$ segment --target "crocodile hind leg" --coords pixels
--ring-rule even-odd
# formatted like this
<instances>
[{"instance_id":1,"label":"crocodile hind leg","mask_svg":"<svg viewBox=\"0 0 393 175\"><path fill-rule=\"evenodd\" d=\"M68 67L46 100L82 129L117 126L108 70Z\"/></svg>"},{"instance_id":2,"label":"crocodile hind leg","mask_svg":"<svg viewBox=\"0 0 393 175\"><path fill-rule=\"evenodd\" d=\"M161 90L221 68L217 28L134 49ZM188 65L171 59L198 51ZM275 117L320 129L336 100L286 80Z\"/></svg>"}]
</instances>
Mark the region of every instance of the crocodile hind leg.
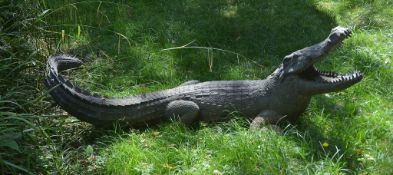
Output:
<instances>
[{"instance_id":1,"label":"crocodile hind leg","mask_svg":"<svg viewBox=\"0 0 393 175\"><path fill-rule=\"evenodd\" d=\"M253 129L263 128L268 124L276 131L280 133L281 131L281 129L276 125L282 117L280 115L273 111L267 110L268 111L263 111L256 116L252 121L250 125L250 128Z\"/></svg>"},{"instance_id":2,"label":"crocodile hind leg","mask_svg":"<svg viewBox=\"0 0 393 175\"><path fill-rule=\"evenodd\" d=\"M198 115L199 111L199 106L195 103L191 101L179 100L175 100L177 101L173 101L168 104L166 110L166 116L169 118L177 118L182 122L187 125L192 124L196 119Z\"/></svg>"}]
</instances>

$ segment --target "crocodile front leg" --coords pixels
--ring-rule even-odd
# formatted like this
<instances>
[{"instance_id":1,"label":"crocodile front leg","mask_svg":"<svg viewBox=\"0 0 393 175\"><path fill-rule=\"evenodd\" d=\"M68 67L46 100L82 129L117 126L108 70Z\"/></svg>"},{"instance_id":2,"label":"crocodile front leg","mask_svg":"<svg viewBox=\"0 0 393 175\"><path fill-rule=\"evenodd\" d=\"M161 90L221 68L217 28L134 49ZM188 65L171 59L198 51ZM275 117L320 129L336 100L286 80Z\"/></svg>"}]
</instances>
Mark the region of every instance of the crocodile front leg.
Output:
<instances>
[{"instance_id":1,"label":"crocodile front leg","mask_svg":"<svg viewBox=\"0 0 393 175\"><path fill-rule=\"evenodd\" d=\"M280 120L283 117L281 116L275 112L270 110L266 110L259 113L252 121L250 125L251 130L252 129L256 129L263 128L264 125L271 124L271 127L278 132L281 132L281 129L276 125Z\"/></svg>"},{"instance_id":2,"label":"crocodile front leg","mask_svg":"<svg viewBox=\"0 0 393 175\"><path fill-rule=\"evenodd\" d=\"M199 106L195 103L191 101L179 100L175 100L177 101L173 101L168 104L166 110L166 116L169 118L173 118L178 119L182 122L187 125L191 124L195 121L198 116L199 112Z\"/></svg>"}]
</instances>

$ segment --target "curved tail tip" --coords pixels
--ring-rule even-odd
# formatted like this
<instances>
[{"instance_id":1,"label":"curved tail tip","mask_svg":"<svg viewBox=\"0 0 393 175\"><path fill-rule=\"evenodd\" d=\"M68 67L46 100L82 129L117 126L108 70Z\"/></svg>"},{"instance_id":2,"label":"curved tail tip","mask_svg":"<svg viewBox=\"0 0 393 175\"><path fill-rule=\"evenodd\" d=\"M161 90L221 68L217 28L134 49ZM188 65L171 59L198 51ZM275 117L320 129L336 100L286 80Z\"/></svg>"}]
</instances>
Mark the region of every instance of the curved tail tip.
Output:
<instances>
[{"instance_id":1,"label":"curved tail tip","mask_svg":"<svg viewBox=\"0 0 393 175\"><path fill-rule=\"evenodd\" d=\"M78 67L84 63L79 59L78 58L66 55L57 55L55 56L50 56L48 60L49 64L52 66L57 66L58 70L59 71L66 70L71 68Z\"/></svg>"},{"instance_id":2,"label":"curved tail tip","mask_svg":"<svg viewBox=\"0 0 393 175\"><path fill-rule=\"evenodd\" d=\"M49 59L59 63L71 63L78 64L80 65L84 63L79 59L78 58L67 55L56 55L54 56L50 56Z\"/></svg>"}]
</instances>

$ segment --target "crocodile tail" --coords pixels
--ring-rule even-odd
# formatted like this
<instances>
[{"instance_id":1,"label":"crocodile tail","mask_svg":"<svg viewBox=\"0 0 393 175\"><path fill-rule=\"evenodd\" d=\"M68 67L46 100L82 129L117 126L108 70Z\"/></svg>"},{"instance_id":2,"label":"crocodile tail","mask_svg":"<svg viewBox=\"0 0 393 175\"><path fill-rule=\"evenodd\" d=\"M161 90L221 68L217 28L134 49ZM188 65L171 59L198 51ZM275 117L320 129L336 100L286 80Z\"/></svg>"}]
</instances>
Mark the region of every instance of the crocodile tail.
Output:
<instances>
[{"instance_id":1,"label":"crocodile tail","mask_svg":"<svg viewBox=\"0 0 393 175\"><path fill-rule=\"evenodd\" d=\"M71 115L83 121L100 126L106 126L111 125L116 121L121 121L125 122L129 125L134 126L142 125L150 123L155 123L164 119L164 112L166 108L166 104L175 98L167 98L178 93L178 90L166 90L160 91L122 98L105 98L96 94L92 95L92 94L75 86L60 74L61 71L80 66L83 63L77 58L65 55L59 55L57 56L52 56L48 59L47 66L47 74L45 84L49 89L50 94L59 106Z\"/></svg>"},{"instance_id":2,"label":"crocodile tail","mask_svg":"<svg viewBox=\"0 0 393 175\"><path fill-rule=\"evenodd\" d=\"M83 64L83 62L77 58L65 55L59 55L57 56L51 56L48 60L48 68L52 68L54 71L56 73L69 69L78 67Z\"/></svg>"},{"instance_id":3,"label":"crocodile tail","mask_svg":"<svg viewBox=\"0 0 393 175\"><path fill-rule=\"evenodd\" d=\"M65 55L60 55L56 56L52 56L48 59L47 66L47 73L46 77L45 82L46 87L50 90L49 92L57 104L70 114L74 116L83 121L91 123L95 125L106 125L118 119L119 118L113 117L108 117L108 114L109 113L115 114L113 113L105 102L105 98L101 97L97 95L90 95L90 93L75 86L63 77L60 73L62 71L80 66L83 62L78 59L77 58ZM109 115L110 116L117 116L116 115Z\"/></svg>"}]
</instances>

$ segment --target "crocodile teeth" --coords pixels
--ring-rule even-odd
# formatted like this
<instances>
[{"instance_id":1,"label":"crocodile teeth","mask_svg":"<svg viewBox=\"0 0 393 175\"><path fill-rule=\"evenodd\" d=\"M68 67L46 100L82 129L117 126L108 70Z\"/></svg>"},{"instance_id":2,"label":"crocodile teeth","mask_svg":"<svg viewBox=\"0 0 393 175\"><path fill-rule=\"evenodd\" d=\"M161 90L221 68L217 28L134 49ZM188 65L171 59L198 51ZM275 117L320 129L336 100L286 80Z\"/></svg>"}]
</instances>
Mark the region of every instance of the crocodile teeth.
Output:
<instances>
[{"instance_id":1,"label":"crocodile teeth","mask_svg":"<svg viewBox=\"0 0 393 175\"><path fill-rule=\"evenodd\" d=\"M340 77L340 81L345 81L345 77Z\"/></svg>"},{"instance_id":2,"label":"crocodile teeth","mask_svg":"<svg viewBox=\"0 0 393 175\"><path fill-rule=\"evenodd\" d=\"M334 76L335 77L329 80L327 80L327 82L332 83L341 83L355 81L362 78L362 74L360 72L356 71L353 73L352 73L344 75L340 75L336 73L332 72L325 72L325 75L332 76Z\"/></svg>"},{"instance_id":3,"label":"crocodile teeth","mask_svg":"<svg viewBox=\"0 0 393 175\"><path fill-rule=\"evenodd\" d=\"M330 77L336 77L339 75L337 73L329 71L323 71L315 70L321 75L322 75Z\"/></svg>"}]
</instances>

